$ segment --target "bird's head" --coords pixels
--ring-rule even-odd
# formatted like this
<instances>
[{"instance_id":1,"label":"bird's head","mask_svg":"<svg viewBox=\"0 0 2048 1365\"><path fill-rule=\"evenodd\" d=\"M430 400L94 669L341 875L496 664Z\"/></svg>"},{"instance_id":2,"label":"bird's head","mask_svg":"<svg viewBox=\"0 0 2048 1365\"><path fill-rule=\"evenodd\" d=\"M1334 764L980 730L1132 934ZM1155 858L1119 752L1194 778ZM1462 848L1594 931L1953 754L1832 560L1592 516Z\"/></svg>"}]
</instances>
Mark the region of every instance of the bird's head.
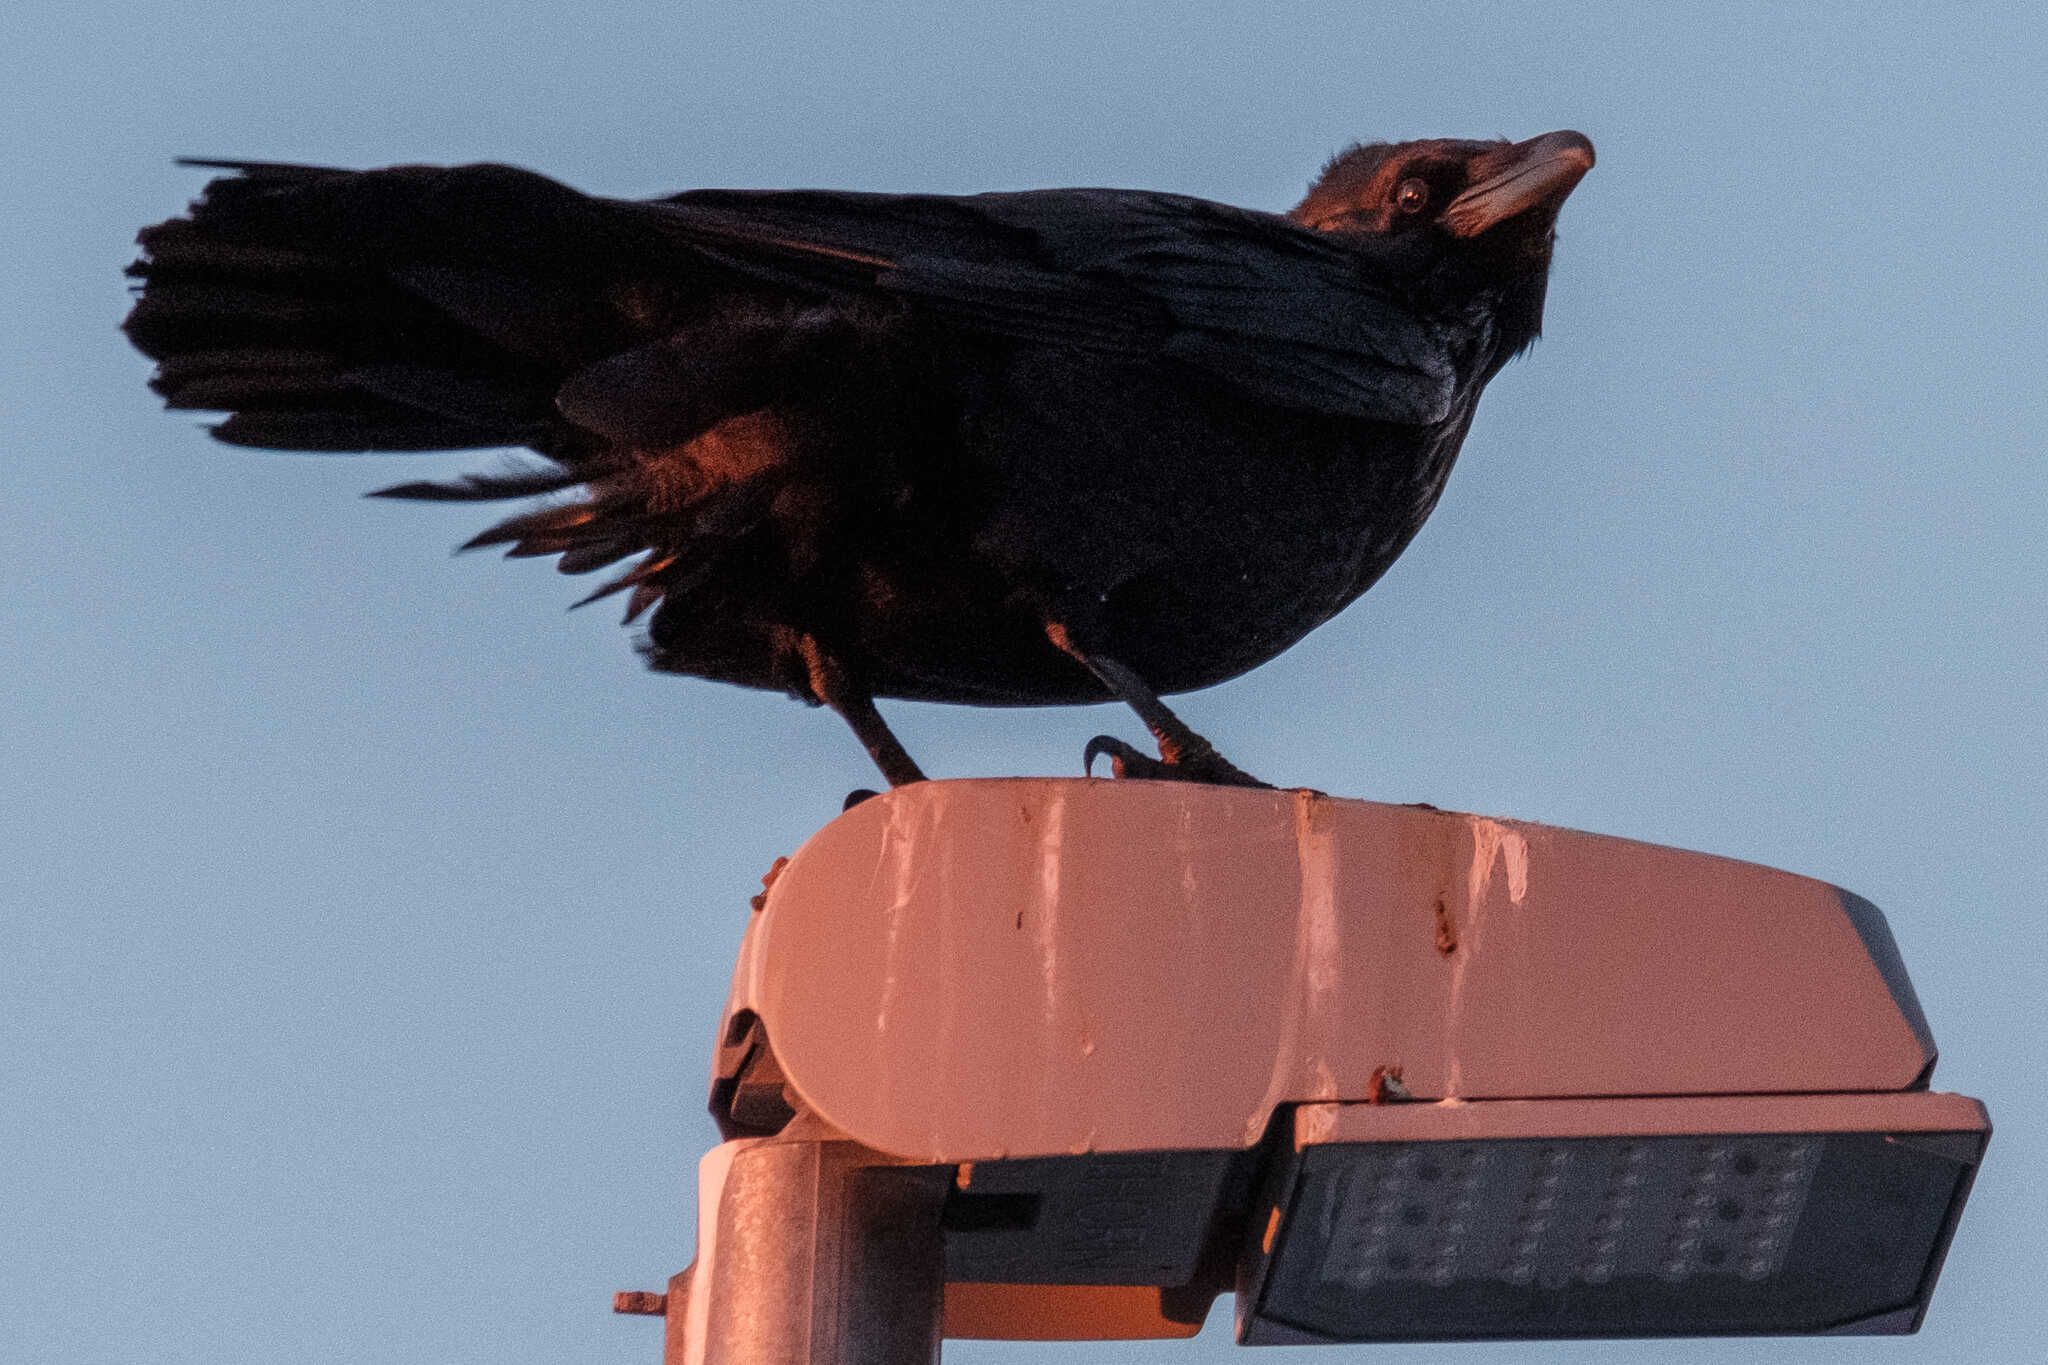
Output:
<instances>
[{"instance_id":1,"label":"bird's head","mask_svg":"<svg viewBox=\"0 0 2048 1365\"><path fill-rule=\"evenodd\" d=\"M1402 277L1455 296L1475 292L1495 293L1513 316L1504 318L1513 349L1528 344L1540 324L1542 297L1559 209L1595 161L1593 145L1584 135L1566 129L1519 142L1444 139L1358 145L1333 158L1290 216L1305 227L1351 239L1363 253L1388 262Z\"/></svg>"}]
</instances>

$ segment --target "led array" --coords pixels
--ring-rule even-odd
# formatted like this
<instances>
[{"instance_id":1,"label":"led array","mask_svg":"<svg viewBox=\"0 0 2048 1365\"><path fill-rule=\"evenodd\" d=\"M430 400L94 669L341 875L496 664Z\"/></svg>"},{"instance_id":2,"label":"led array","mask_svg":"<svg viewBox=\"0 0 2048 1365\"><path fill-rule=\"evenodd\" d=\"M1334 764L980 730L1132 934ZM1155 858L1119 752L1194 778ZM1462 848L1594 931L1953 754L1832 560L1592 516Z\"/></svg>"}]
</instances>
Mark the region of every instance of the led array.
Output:
<instances>
[{"instance_id":1,"label":"led array","mask_svg":"<svg viewBox=\"0 0 2048 1365\"><path fill-rule=\"evenodd\" d=\"M1551 1288L1651 1275L1676 1283L1699 1274L1765 1280L1782 1266L1822 1149L1819 1137L1767 1136L1696 1139L1663 1138L1453 1143L1364 1144L1347 1149L1347 1170L1326 1184L1320 1217L1327 1250L1320 1279L1353 1288L1404 1282L1446 1287L1475 1278Z\"/></svg>"}]
</instances>

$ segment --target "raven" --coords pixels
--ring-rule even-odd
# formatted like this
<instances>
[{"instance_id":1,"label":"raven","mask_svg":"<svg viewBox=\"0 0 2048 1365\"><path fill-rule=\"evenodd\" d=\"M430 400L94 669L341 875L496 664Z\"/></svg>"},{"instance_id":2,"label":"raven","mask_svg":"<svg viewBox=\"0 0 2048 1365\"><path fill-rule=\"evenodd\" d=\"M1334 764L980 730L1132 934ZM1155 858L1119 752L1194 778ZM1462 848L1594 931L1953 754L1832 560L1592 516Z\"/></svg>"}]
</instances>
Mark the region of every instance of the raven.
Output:
<instances>
[{"instance_id":1,"label":"raven","mask_svg":"<svg viewBox=\"0 0 2048 1365\"><path fill-rule=\"evenodd\" d=\"M590 197L529 171L493 164L352 171L266 162L191 162L222 171L185 215L143 230L127 336L158 364L151 384L171 408L229 412L211 433L232 444L310 452L525 447L538 456L496 471L380 489L379 496L435 500L544 499L467 542L557 558L562 573L614 572L586 601L623 593L628 623L650 612L643 651L654 669L789 693L842 715L891 785L924 776L876 710L877 696L989 705L1125 701L1155 736L1158 758L1104 735L1088 744L1086 762L1107 752L1118 775L1253 783L1159 700L1231 678L1275 656L1370 587L1433 510L1485 383L1538 334L1558 208L1595 159L1586 137L1563 130L1521 142L1442 140L1356 145L1330 161L1297 208L1278 215L1167 193L1076 188L969 196L701 189L647 202Z\"/></svg>"}]
</instances>

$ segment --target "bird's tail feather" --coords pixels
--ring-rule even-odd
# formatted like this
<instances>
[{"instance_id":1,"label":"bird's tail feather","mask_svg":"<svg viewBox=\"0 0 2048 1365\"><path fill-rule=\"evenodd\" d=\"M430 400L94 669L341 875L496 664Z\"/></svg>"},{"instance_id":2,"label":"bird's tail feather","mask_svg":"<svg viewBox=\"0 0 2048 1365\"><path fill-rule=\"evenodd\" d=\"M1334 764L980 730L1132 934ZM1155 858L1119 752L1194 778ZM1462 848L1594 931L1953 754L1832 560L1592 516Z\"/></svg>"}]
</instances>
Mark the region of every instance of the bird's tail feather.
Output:
<instances>
[{"instance_id":1,"label":"bird's tail feather","mask_svg":"<svg viewBox=\"0 0 2048 1365\"><path fill-rule=\"evenodd\" d=\"M159 362L152 384L171 408L227 411L213 434L231 444L314 451L398 451L528 445L550 456L574 455L577 433L553 411L553 394L566 370L632 339L632 321L608 303L604 281L660 245L640 235L626 206L588 197L534 174L499 166L405 167L359 172L266 163L198 162L235 172L211 182L188 214L142 231L142 257L130 269L140 293L123 327L141 350Z\"/></svg>"},{"instance_id":2,"label":"bird's tail feather","mask_svg":"<svg viewBox=\"0 0 2048 1365\"><path fill-rule=\"evenodd\" d=\"M572 424L555 405L566 379L608 356L628 356L670 331L666 290L683 290L700 262L661 225L664 210L586 196L531 173L501 166L403 167L361 172L272 163L197 161L233 173L211 181L186 215L142 231L142 256L130 269L140 295L123 328L158 367L151 384L171 408L227 411L212 433L229 444L309 451L404 451L527 445L547 462L379 489L376 497L480 502L583 491L500 521L462 547L502 546L511 557L556 556L562 573L614 572L584 602L625 593L628 622L660 604L688 606L690 651L649 649L655 664L749 681L749 626L715 589L720 571L776 491L772 480L697 481L685 461L633 460L599 424ZM577 392L585 398L620 376L600 367Z\"/></svg>"}]
</instances>

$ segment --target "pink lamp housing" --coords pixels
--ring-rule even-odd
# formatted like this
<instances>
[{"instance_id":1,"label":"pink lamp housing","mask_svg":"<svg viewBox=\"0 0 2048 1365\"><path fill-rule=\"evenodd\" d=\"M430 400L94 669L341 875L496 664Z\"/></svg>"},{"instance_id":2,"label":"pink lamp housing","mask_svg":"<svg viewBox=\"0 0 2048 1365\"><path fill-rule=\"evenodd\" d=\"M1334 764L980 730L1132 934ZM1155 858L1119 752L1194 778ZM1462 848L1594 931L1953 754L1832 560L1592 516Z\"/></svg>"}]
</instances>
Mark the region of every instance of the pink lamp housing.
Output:
<instances>
[{"instance_id":1,"label":"pink lamp housing","mask_svg":"<svg viewBox=\"0 0 2048 1365\"><path fill-rule=\"evenodd\" d=\"M1189 1335L1217 1293L1235 1287L1245 1343L1510 1337L1912 1331L1919 1323L1990 1128L1977 1101L1927 1091L1936 1049L1883 918L1872 905L1832 885L1717 857L1519 822L1288 792L1138 782L995 780L914 784L856 806L794 853L749 927L722 1026L712 1105L728 1136L769 1134L799 1112L901 1163L957 1168L946 1211L947 1335L1058 1338Z\"/></svg>"}]
</instances>

